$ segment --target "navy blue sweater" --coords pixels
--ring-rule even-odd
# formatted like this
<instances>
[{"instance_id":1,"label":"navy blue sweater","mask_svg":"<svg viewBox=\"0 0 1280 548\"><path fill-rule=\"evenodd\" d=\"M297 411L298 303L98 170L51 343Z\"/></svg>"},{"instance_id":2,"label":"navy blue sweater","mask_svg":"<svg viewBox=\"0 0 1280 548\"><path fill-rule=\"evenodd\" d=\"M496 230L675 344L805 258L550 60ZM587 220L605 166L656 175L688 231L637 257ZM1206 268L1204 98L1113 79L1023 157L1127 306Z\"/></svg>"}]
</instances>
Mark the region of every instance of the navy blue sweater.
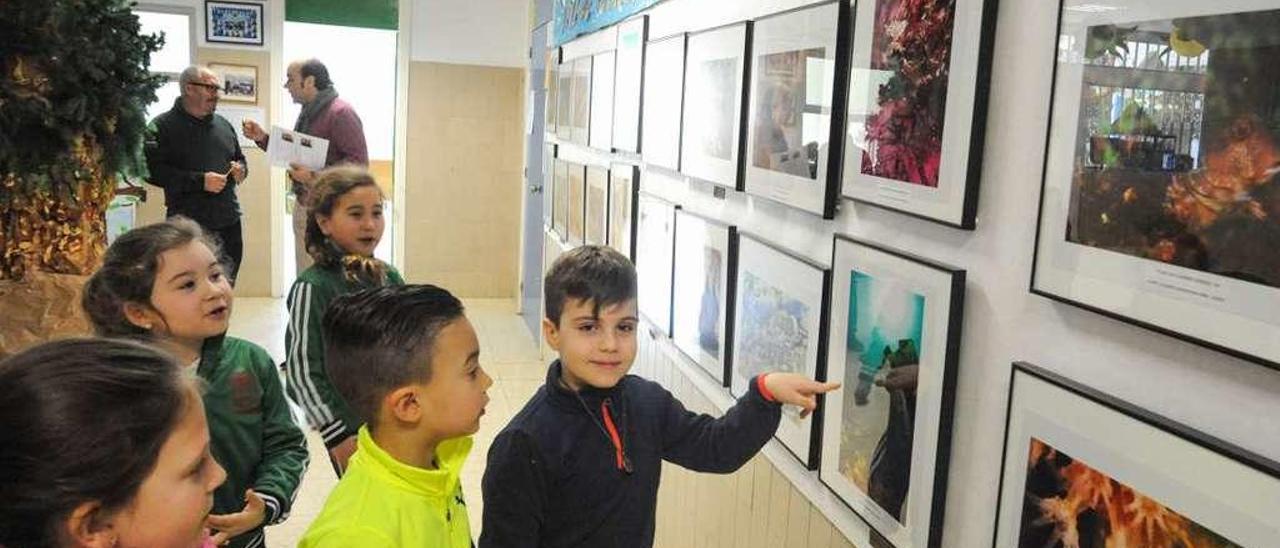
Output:
<instances>
[{"instance_id":1,"label":"navy blue sweater","mask_svg":"<svg viewBox=\"0 0 1280 548\"><path fill-rule=\"evenodd\" d=\"M649 547L653 544L657 493L663 459L698 472L731 473L756 454L775 432L780 418L780 405L766 400L752 381L751 390L720 418L690 412L661 385L629 374L610 390L588 388L576 393L560 385L561 363L551 363L545 384L497 436L491 447L483 481L483 524L479 547Z\"/></svg>"}]
</instances>

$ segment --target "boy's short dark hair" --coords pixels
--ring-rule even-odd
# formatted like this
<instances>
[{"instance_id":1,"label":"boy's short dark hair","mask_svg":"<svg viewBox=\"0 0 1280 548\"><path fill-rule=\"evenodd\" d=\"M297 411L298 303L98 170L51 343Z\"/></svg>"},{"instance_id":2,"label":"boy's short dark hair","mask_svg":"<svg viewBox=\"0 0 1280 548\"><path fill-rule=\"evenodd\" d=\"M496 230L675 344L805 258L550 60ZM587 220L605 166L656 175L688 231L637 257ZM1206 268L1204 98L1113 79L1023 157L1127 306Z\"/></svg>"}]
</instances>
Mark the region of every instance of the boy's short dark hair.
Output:
<instances>
[{"instance_id":1,"label":"boy's short dark hair","mask_svg":"<svg viewBox=\"0 0 1280 548\"><path fill-rule=\"evenodd\" d=\"M593 302L593 313L597 315L602 307L610 306L635 299L637 294L637 277L635 267L627 257L607 246L585 245L567 252L557 258L547 273L544 282L545 315L547 319L558 325L565 303L570 299Z\"/></svg>"},{"instance_id":2,"label":"boy's short dark hair","mask_svg":"<svg viewBox=\"0 0 1280 548\"><path fill-rule=\"evenodd\" d=\"M326 369L334 386L358 417L373 429L381 401L392 390L414 382L429 382L431 374L430 359L436 338L444 327L463 316L464 308L461 302L446 290L432 285L399 285L369 289L340 296L333 300L323 317ZM419 362L425 362L427 367L418 367Z\"/></svg>"}]
</instances>

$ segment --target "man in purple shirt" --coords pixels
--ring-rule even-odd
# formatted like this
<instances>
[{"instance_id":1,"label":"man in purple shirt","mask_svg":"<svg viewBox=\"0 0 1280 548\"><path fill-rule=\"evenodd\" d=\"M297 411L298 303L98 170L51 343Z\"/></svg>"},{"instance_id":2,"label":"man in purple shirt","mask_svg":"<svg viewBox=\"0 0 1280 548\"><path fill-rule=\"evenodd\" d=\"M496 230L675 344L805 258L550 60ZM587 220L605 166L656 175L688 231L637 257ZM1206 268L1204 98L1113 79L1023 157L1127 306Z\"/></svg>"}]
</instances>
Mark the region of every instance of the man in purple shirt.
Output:
<instances>
[{"instance_id":1,"label":"man in purple shirt","mask_svg":"<svg viewBox=\"0 0 1280 548\"><path fill-rule=\"evenodd\" d=\"M324 64L315 59L295 61L288 66L285 87L294 102L303 105L293 130L330 140L324 167L344 164L352 164L367 167L369 162L366 142L360 118L350 104L339 98ZM312 260L305 250L304 238L306 222L309 212L308 192L317 175L315 171L293 163L288 170L296 200L293 216L293 226L295 238L295 256L299 274L312 264ZM269 134L255 121L246 119L243 123L242 133L265 151L269 145Z\"/></svg>"}]
</instances>

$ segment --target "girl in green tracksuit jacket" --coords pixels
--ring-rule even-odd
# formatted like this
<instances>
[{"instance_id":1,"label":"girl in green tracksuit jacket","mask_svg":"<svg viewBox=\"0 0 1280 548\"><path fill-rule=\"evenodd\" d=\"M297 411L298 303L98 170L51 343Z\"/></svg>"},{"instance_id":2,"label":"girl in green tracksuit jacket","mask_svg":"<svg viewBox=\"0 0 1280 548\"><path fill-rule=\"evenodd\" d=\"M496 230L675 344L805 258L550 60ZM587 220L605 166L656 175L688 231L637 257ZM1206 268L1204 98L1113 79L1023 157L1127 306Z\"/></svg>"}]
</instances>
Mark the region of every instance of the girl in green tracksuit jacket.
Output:
<instances>
[{"instance_id":1,"label":"girl in green tracksuit jacket","mask_svg":"<svg viewBox=\"0 0 1280 548\"><path fill-rule=\"evenodd\" d=\"M214 505L206 523L213 533L213 541L237 548L265 547L263 527L285 520L309 460L304 435L293 420L274 362L262 347L226 335L234 297L215 243L208 240L198 225L180 216L133 230L119 237L107 250L102 267L87 281L81 302L99 335L143 339L168 351L205 382L203 397L210 435L212 456L227 472L227 479L214 493Z\"/></svg>"},{"instance_id":2,"label":"girl in green tracksuit jacket","mask_svg":"<svg viewBox=\"0 0 1280 548\"><path fill-rule=\"evenodd\" d=\"M316 263L301 273L290 290L287 301L290 317L286 332L286 388L290 397L302 407L311 426L321 434L337 475L341 475L356 447L356 435L361 423L333 386L325 368L325 346L322 328L324 314L332 300L341 295L368 288L392 284L403 286L404 282L397 270L372 256L384 230L383 196L373 177L364 169L352 166L340 166L323 171L309 192L311 207L305 234L306 249Z\"/></svg>"}]
</instances>

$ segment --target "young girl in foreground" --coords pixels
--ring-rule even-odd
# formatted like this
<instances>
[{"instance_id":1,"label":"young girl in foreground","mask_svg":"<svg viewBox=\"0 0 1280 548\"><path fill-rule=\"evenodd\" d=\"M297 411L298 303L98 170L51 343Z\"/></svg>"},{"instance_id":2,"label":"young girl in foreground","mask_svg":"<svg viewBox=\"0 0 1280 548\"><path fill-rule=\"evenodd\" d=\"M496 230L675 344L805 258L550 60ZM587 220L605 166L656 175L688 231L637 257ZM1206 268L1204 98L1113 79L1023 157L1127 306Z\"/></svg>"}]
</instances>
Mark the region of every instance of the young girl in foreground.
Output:
<instances>
[{"instance_id":1,"label":"young girl in foreground","mask_svg":"<svg viewBox=\"0 0 1280 548\"><path fill-rule=\"evenodd\" d=\"M373 177L362 168L343 166L323 171L310 192L311 210L305 233L307 251L316 263L300 274L290 290L287 301L290 317L286 333L286 368L288 394L305 410L308 423L322 435L336 473L340 476L355 448L356 434L361 423L331 383L327 374L324 359L325 346L321 320L331 301L338 296L363 289L391 284L402 286L404 282L397 270L372 256L384 232L383 196Z\"/></svg>"},{"instance_id":2,"label":"young girl in foreground","mask_svg":"<svg viewBox=\"0 0 1280 548\"><path fill-rule=\"evenodd\" d=\"M208 429L195 378L184 374L169 355L134 342L98 339L64 340L39 346L0 362L0 502L0 545L11 547L123 547L187 548L212 546L204 521L212 506L212 492L227 476L210 454Z\"/></svg>"},{"instance_id":3,"label":"young girl in foreground","mask_svg":"<svg viewBox=\"0 0 1280 548\"><path fill-rule=\"evenodd\" d=\"M227 335L234 297L215 244L207 240L198 224L178 216L163 222L136 228L119 237L106 252L103 265L86 284L82 303L99 335L142 339L170 352L184 368L193 371L208 384L203 398L211 434L213 455L229 474L226 482L215 494L214 513L207 522L215 532L214 540L235 548L264 546L263 527L285 519L309 459L303 434L293 420L273 360L262 347Z\"/></svg>"}]
</instances>

